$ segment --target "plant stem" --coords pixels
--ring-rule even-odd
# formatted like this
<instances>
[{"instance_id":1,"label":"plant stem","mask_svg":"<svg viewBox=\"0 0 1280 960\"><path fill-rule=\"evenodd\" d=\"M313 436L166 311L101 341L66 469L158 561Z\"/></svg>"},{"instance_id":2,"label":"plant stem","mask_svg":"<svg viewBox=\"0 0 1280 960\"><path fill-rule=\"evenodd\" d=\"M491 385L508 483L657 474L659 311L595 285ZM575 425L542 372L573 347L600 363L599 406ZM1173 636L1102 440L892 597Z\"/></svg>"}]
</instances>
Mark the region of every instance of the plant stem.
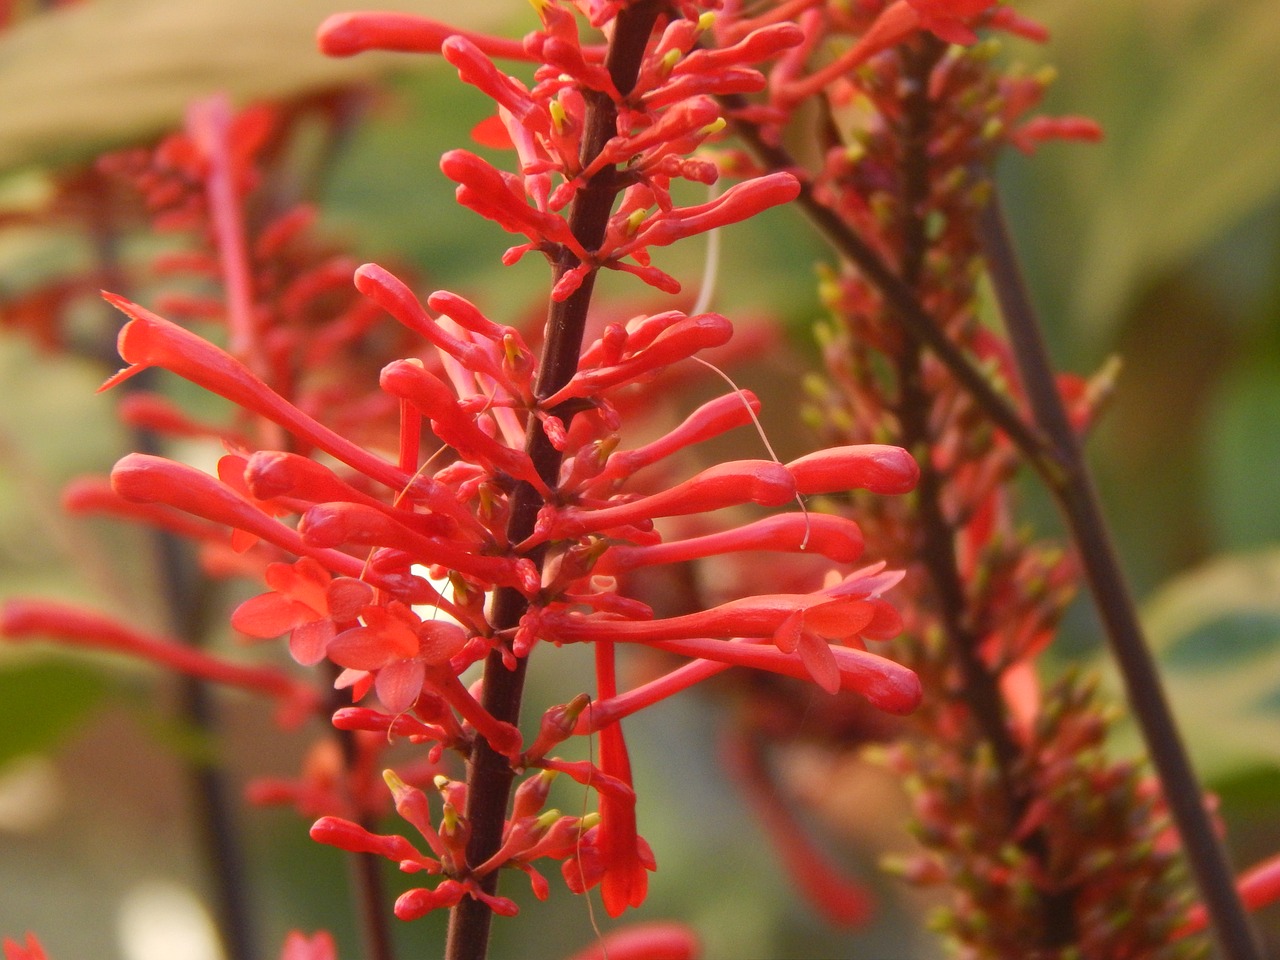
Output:
<instances>
[{"instance_id":1,"label":"plant stem","mask_svg":"<svg viewBox=\"0 0 1280 960\"><path fill-rule=\"evenodd\" d=\"M878 290L901 321L905 330L929 348L982 407L994 423L1004 431L1036 470L1051 483L1062 473L1054 449L1039 432L1024 419L995 388L984 373L958 348L924 308L912 290L882 258L850 228L838 214L816 198L807 174L785 148L765 140L756 125L745 121L734 120L734 130L758 161L769 170L790 170L797 174L802 185L796 203L833 248L858 268ZM739 96L725 96L720 99L730 108L744 107L748 101Z\"/></svg>"},{"instance_id":2,"label":"plant stem","mask_svg":"<svg viewBox=\"0 0 1280 960\"><path fill-rule=\"evenodd\" d=\"M395 954L390 927L390 913L387 907L385 884L382 873L383 858L374 853L348 853L346 858L352 898L361 933L365 960L394 960ZM356 736L354 731L335 730L343 761L343 769L349 775L358 765ZM360 826L372 832L377 828L376 817L361 809L357 818Z\"/></svg>"},{"instance_id":3,"label":"plant stem","mask_svg":"<svg viewBox=\"0 0 1280 960\"><path fill-rule=\"evenodd\" d=\"M1098 497L1079 442L1059 394L1042 334L995 191L981 218L980 229L988 267L1023 384L1037 424L1053 445L1056 461L1065 467L1061 476L1049 485L1064 515L1080 555L1084 572L1126 687L1130 705L1136 717L1221 950L1226 960L1262 960L1261 948L1237 892L1232 871L1204 805L1204 796L1182 743L1105 522Z\"/></svg>"},{"instance_id":4,"label":"plant stem","mask_svg":"<svg viewBox=\"0 0 1280 960\"><path fill-rule=\"evenodd\" d=\"M468 764L467 820L471 830L467 853L468 864L482 863L499 850L514 774L508 758L496 752L483 737L477 737ZM572 296L550 305L535 394L540 401L556 392L576 373L596 274L592 269ZM617 91L625 96L634 86L651 31L663 6L659 0L638 0L618 14L605 62ZM590 178L574 199L568 226L585 250L600 248L619 188L615 167L607 166ZM451 911L446 960L483 960L487 953L492 913L487 905L467 896ZM515 670L506 669L500 653L494 652L485 661L482 704L497 720L518 724L527 660L519 659ZM617 109L611 97L589 90L581 158L584 168L616 133ZM515 491L508 529L508 542L517 543L529 537L543 500L530 483L520 482ZM551 444L537 419L529 417L526 449L544 482L555 489L562 456ZM497 590L490 618L496 630L514 628L527 609L528 600L512 588ZM580 263L570 251L562 250L555 266L553 283ZM498 871L483 877L482 888L490 894L497 889ZM541 568L545 546L532 550L530 557Z\"/></svg>"},{"instance_id":5,"label":"plant stem","mask_svg":"<svg viewBox=\"0 0 1280 960\"><path fill-rule=\"evenodd\" d=\"M919 456L921 475L915 494L921 541L919 555L934 592L939 621L952 659L960 674L961 694L982 739L990 745L1004 795L1010 831L1022 821L1032 799L1017 770L1025 768L1022 751L1010 730L996 675L982 661L956 554L955 532L941 504L947 477L934 467L932 456ZM932 131L932 105L929 95L929 77L946 48L941 42L929 39L918 48L903 48L904 69L912 81L902 102L903 188L902 207L903 240L899 278L912 291L919 287L928 245L924 221L930 190L929 144ZM923 344L907 330L905 347L898 364L899 395L897 409L904 447L931 451L939 441L928 421L935 399L924 383ZM1056 951L1076 941L1074 892L1070 890L1036 892L1040 927L1038 948ZM1018 842L1025 852L1043 866L1048 866L1049 842L1042 829L1033 831Z\"/></svg>"},{"instance_id":6,"label":"plant stem","mask_svg":"<svg viewBox=\"0 0 1280 960\"><path fill-rule=\"evenodd\" d=\"M202 757L183 761L188 797L204 860L212 882L215 926L228 960L251 960L256 955L248 873L227 775L217 763ZM192 648L200 648L209 624L209 586L200 573L194 556L178 537L162 529L150 532L148 542L168 630ZM119 292L129 287L120 265L118 237L111 208L109 188L102 184L90 194L95 199L88 223L103 287ZM181 721L203 738L216 739L219 727L216 705L208 684L197 677L179 675L177 713ZM160 438L151 430L135 429L130 448L156 454L162 453ZM126 392L147 388L153 371L145 371L143 375L125 382ZM107 368L114 362L113 350L102 350Z\"/></svg>"}]
</instances>

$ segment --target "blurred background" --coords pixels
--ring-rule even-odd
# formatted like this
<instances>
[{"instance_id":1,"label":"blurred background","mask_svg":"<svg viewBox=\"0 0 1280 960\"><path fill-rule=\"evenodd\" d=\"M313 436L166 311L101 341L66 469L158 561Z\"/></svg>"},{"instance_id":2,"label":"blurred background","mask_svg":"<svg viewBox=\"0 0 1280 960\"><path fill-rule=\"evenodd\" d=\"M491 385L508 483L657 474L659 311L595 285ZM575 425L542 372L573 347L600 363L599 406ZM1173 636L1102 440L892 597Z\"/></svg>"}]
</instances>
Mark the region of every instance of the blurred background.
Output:
<instances>
[{"instance_id":1,"label":"blurred background","mask_svg":"<svg viewBox=\"0 0 1280 960\"><path fill-rule=\"evenodd\" d=\"M1100 146L1054 145L1003 163L1000 183L1060 368L1089 375L1115 356L1123 363L1113 403L1090 445L1105 502L1198 770L1217 796L1237 867L1280 849L1280 225L1280 0L1042 0L1017 5L1052 29L1047 48L1009 40L1002 57L1060 71L1045 112L1087 114L1108 133ZM96 0L45 11L18 9L0 40L0 306L8 322L0 332L0 596L57 596L154 623L145 610L150 570L137 536L114 525L68 519L59 510L59 490L71 476L104 471L127 449L108 397L93 392L116 364L102 346L111 316L87 303L69 337L77 352L42 347L38 321L9 307L52 278L90 267L98 253L86 232L35 216L57 172L177 126L188 100L226 89L239 103L361 84L363 113L317 181L325 227L359 258L408 264L433 288L456 289L501 319L536 314L545 273L540 261L495 274L507 235L457 206L436 162L441 151L465 144L488 105L442 64L392 56L330 62L314 51L314 28L338 0ZM213 960L200 903L205 890L179 757L213 749L235 781L294 772L310 733L263 736L266 708L233 695L223 701L227 733L218 743L199 742L173 721L173 682L142 666L24 646L0 649L0 936L38 931L54 960ZM689 695L628 722L643 831L661 863L640 918L682 918L703 932L709 958L863 957L920 960L939 956L913 899L876 873L882 847L905 844L900 795L872 774L851 785L847 820L834 827L845 866L878 892L877 919L854 933L826 929L791 888L717 756L717 713L710 702ZM717 308L729 316L782 320L793 352L734 371L741 385L777 396L764 421L772 436L804 450L787 394L812 357L807 328L819 315L813 262L826 258L793 211L780 211L727 232ZM264 956L274 956L287 928L334 930L344 959L358 957L340 854L312 844L293 812L244 810L250 886ZM560 957L591 941L593 919L583 899L557 896L496 927L495 957ZM533 24L528 8L487 0L445 7L399 1L378 4L519 34ZM1083 661L1108 669L1088 607L1078 604L1046 666ZM406 956L432 956L444 918L396 925ZM537 668L529 703L563 699L564 666L554 674ZM695 285L703 247L695 243L670 270ZM1028 515L1052 534L1054 512L1028 485ZM584 803L580 794L560 798L566 812ZM389 869L393 892L410 885ZM1137 748L1123 729L1116 749Z\"/></svg>"}]
</instances>

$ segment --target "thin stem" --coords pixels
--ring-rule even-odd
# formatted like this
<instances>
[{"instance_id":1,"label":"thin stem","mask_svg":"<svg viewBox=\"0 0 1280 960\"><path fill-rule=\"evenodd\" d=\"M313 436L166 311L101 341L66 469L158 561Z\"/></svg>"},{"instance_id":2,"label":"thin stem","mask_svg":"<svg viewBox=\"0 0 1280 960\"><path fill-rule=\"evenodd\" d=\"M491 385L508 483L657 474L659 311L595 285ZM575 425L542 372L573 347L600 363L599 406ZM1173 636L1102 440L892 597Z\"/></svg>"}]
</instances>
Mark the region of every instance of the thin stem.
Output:
<instances>
[{"instance_id":1,"label":"thin stem","mask_svg":"<svg viewBox=\"0 0 1280 960\"><path fill-rule=\"evenodd\" d=\"M225 95L216 95L192 105L188 119L188 130L208 159L209 171L205 179L208 208L222 270L231 352L242 359L260 376L263 372L263 359L253 298L253 286L241 206L236 194L229 145L231 118L231 103Z\"/></svg>"},{"instance_id":2,"label":"thin stem","mask_svg":"<svg viewBox=\"0 0 1280 960\"><path fill-rule=\"evenodd\" d=\"M1004 431L1039 473L1052 482L1061 472L1054 450L1036 428L1027 423L990 382L988 378L952 341L920 303L912 290L878 254L851 229L837 213L817 199L808 179L797 162L784 147L765 141L755 124L738 119L733 121L735 131L758 161L769 170L790 170L798 173L802 187L796 203L833 248L858 268L867 280L876 287L910 334L930 349L982 407L994 423ZM720 98L730 109L745 106L746 100L738 95Z\"/></svg>"},{"instance_id":3,"label":"thin stem","mask_svg":"<svg viewBox=\"0 0 1280 960\"><path fill-rule=\"evenodd\" d=\"M392 940L385 885L382 872L383 857L372 853L349 853L346 858L351 887L351 893L361 932L364 957L368 960L394 960L395 952ZM335 730L343 762L343 768L348 774L358 766L356 733L348 730ZM377 829L376 817L361 809L357 818L360 825L371 832ZM330 677L336 679L337 669L331 666Z\"/></svg>"},{"instance_id":4,"label":"thin stem","mask_svg":"<svg viewBox=\"0 0 1280 960\"><path fill-rule=\"evenodd\" d=\"M185 763L187 790L205 864L211 876L216 929L229 960L251 960L254 956L255 925L249 904L251 891L242 840L234 812L232 794L224 769L206 759L192 758ZM188 647L199 650L209 622L209 584L200 576L194 554L172 533L156 529L148 538L167 626ZM116 231L113 225L109 190L94 190L90 229L103 286L118 291L127 290L127 281L121 269ZM183 673L178 678L177 715L193 730L207 737L216 736L219 727L216 704L206 681ZM147 453L160 453L160 439L152 430L134 429L132 448ZM149 379L145 374L125 383L126 392L145 388Z\"/></svg>"},{"instance_id":5,"label":"thin stem","mask_svg":"<svg viewBox=\"0 0 1280 960\"><path fill-rule=\"evenodd\" d=\"M996 675L986 666L978 652L978 636L973 628L955 546L954 528L941 505L947 478L934 466L932 456L919 456L921 474L915 494L921 540L919 556L932 585L943 635L960 676L962 694L982 738L990 745L1005 798L1011 828L1022 821L1032 798L1017 772L1023 765L1023 754L1010 729ZM902 199L903 232L901 281L912 291L919 286L928 244L924 220L930 188L928 145L933 126L928 77L946 48L940 42L926 41L920 49L903 48L905 71L913 80L903 101L902 138L904 195ZM899 399L897 404L903 443L909 449L933 450L938 440L928 422L935 399L924 383L922 342L907 330L906 345L898 364ZM1057 949L1075 942L1074 892L1066 890L1059 892L1039 892L1040 948ZM1049 845L1043 830L1034 830L1018 844L1041 865L1047 864Z\"/></svg>"},{"instance_id":6,"label":"thin stem","mask_svg":"<svg viewBox=\"0 0 1280 960\"><path fill-rule=\"evenodd\" d=\"M1057 390L1051 362L997 196L993 195L979 225L988 265L1016 361L1037 424L1054 446L1056 460L1066 468L1060 477L1049 484L1076 543L1087 580L1136 717L1221 950L1226 960L1261 960L1263 953L1236 889L1234 876L1205 807L1203 794L1181 740L1101 510L1100 501L1083 456L1082 448Z\"/></svg>"},{"instance_id":7,"label":"thin stem","mask_svg":"<svg viewBox=\"0 0 1280 960\"><path fill-rule=\"evenodd\" d=\"M471 829L466 858L471 865L486 862L500 847L514 774L509 761L478 736L468 763L467 819ZM579 288L562 302L551 302L535 394L540 399L553 395L576 374L595 277L594 269L587 274ZM634 86L650 34L663 6L662 0L639 0L618 14L605 64L617 89L624 97ZM574 199L568 225L585 250L600 248L619 187L614 166L607 166L590 178ZM447 960L483 960L487 953L492 913L487 905L466 896L451 912L446 954ZM518 724L527 660L520 658L514 670L507 670L500 653L494 652L485 661L482 705L496 720ZM617 105L607 95L589 91L581 160L585 168L616 132ZM543 499L529 483L522 482L516 487L508 529L508 542L519 543L531 534ZM541 478L554 489L562 458L533 417L529 420L527 449ZM496 592L491 619L497 630L515 628L528 606L526 598L515 590L506 587ZM572 253L563 249L556 264L553 283L580 263ZM483 878L482 889L491 894L497 889L497 870ZM545 547L533 549L529 557L541 568Z\"/></svg>"}]
</instances>

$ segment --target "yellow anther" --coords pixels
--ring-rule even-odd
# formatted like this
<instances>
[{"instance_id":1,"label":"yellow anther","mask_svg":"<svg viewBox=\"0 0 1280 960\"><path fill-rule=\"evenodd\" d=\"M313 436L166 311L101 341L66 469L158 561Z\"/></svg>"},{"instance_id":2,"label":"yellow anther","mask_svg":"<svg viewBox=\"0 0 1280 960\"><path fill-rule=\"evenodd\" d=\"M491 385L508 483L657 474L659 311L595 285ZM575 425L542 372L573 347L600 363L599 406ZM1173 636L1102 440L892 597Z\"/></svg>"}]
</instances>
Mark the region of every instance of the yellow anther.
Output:
<instances>
[{"instance_id":1,"label":"yellow anther","mask_svg":"<svg viewBox=\"0 0 1280 960\"><path fill-rule=\"evenodd\" d=\"M549 111L556 133L562 135L564 134L567 120L567 114L562 104L557 100L552 100L549 104Z\"/></svg>"},{"instance_id":2,"label":"yellow anther","mask_svg":"<svg viewBox=\"0 0 1280 960\"><path fill-rule=\"evenodd\" d=\"M727 127L727 121L722 117L718 117L715 121L704 126L699 132L699 136L707 137L718 133Z\"/></svg>"}]
</instances>

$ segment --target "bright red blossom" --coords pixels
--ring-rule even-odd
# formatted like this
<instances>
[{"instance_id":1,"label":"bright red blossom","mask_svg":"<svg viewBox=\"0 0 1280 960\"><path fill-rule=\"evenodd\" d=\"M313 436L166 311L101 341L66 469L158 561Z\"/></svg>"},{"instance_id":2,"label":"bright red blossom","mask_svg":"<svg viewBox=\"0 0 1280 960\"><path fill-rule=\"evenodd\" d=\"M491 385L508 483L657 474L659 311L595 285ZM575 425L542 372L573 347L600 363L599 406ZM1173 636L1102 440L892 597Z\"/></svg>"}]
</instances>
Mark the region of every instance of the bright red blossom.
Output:
<instances>
[{"instance_id":1,"label":"bright red blossom","mask_svg":"<svg viewBox=\"0 0 1280 960\"><path fill-rule=\"evenodd\" d=\"M376 263L354 269L354 284L367 307L388 314L418 340L412 355L384 364L376 399L401 415L395 458L331 425L272 382L244 272L231 262L225 271L236 311L230 352L114 293L105 296L129 317L117 341L126 366L107 388L148 367L163 368L233 402L264 429L220 463L217 477L160 457L134 454L116 464L111 488L122 503L145 505L157 523L175 511L225 529L270 589L237 608L232 625L258 639L287 633L295 661L341 667L336 685L358 700L375 691L379 705L343 708L332 719L339 728L427 744L432 764L444 750L491 751L527 777L495 851L470 861L469 785L438 775L432 797L390 770L384 775L398 812L425 841L426 850L331 814L317 819L311 833L319 842L391 858L405 871L439 878L400 896L395 914L405 920L472 898L505 915L516 905L492 892L495 873L507 867L524 872L540 897L548 886L532 864L550 857L575 892L599 886L611 916L642 902L656 861L638 831L638 810L620 718L732 666L771 671L860 694L885 711L908 712L921 697L915 675L863 646L897 631L900 621L882 596L899 578L878 566L849 571L863 544L854 522L802 515L757 516L808 496L863 488L893 495L911 490L918 472L906 452L882 446L842 447L792 461L740 460L710 466L681 481L667 457L751 421L758 400L739 391L706 403L667 435L624 451L622 410L668 369L731 339L733 324L718 313L661 312L606 326L553 384L518 332L446 290L420 300L406 283ZM504 259L537 251L557 266L551 311L583 294L599 269L621 270L669 293L679 285L649 261L651 250L752 217L798 196L801 183L789 171L748 178L701 204L675 205L672 181L717 179L715 163L691 154L719 136L726 120L715 96L764 90L760 64L801 43L804 31L788 23L765 24L713 49L710 18L693 2L664 18L626 79L597 46L581 44L578 19L567 6L536 4L542 24L519 47L416 18L354 13L324 25L320 44L338 54L376 47L439 51L464 80L490 97L516 156L512 172L460 149L440 161L461 203L523 239ZM732 599L700 613L660 620L615 577L628 569L742 551L812 552L835 568L827 589ZM593 643L596 657L596 696L548 710L537 740L526 750L517 726L489 711L484 681L466 687L460 674L482 659L488 671L514 668L540 641ZM223 259L243 260L225 124L216 110L202 114L186 150L213 163L218 175L208 197ZM642 689L619 691L614 660L617 643L644 643L690 661ZM757 512L714 535L666 543L654 520L747 505ZM562 772L597 791L600 811L581 819L543 810L547 771ZM604 181L614 190L596 242L581 240L577 204ZM599 767L550 755L569 735L599 733ZM539 62L528 86L491 62L495 55ZM622 4L584 4L591 23L611 35ZM292 696L274 673L223 673ZM636 470L665 466L639 494L625 488ZM325 791L305 783L276 792L322 803ZM131 638L123 644L154 658L174 655Z\"/></svg>"}]
</instances>

